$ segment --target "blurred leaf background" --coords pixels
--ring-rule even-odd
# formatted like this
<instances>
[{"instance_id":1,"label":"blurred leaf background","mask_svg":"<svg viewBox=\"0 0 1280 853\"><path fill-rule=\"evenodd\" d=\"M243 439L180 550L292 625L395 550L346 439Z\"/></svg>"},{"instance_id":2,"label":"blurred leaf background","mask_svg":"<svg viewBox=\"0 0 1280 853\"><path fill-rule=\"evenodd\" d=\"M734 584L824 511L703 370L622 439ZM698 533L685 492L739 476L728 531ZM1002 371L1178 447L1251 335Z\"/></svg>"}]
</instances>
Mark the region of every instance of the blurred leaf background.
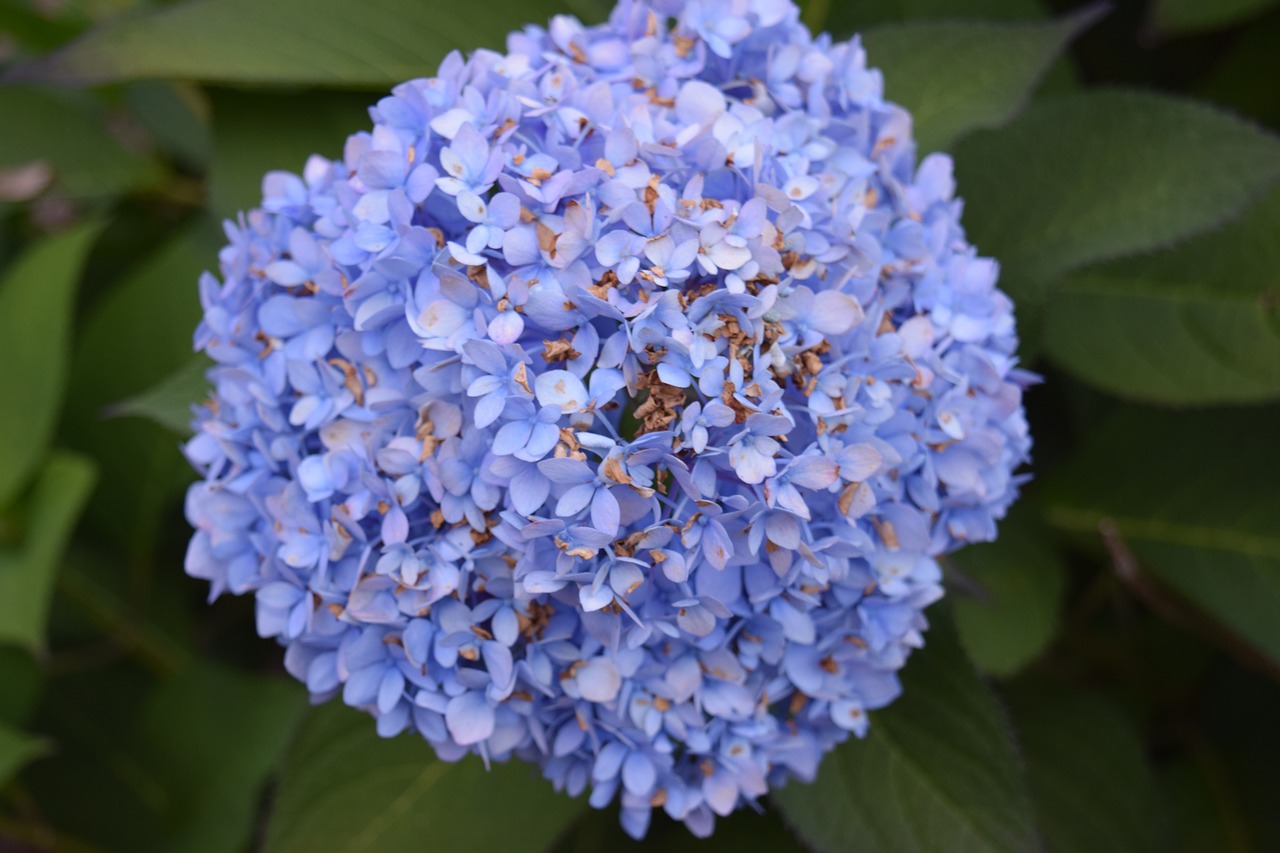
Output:
<instances>
[{"instance_id":1,"label":"blurred leaf background","mask_svg":"<svg viewBox=\"0 0 1280 853\"><path fill-rule=\"evenodd\" d=\"M667 850L1280 851L1280 448L1280 1L1166 0L1085 6L1065 0L809 0L805 21L842 37L862 31L872 64L884 69L888 96L913 110L920 147L953 153L970 239L1002 263L1002 285L1017 301L1026 362L1046 378L1029 396L1036 476L996 543L966 549L948 562L951 596L937 608L928 646L907 667L905 698L877 715L869 738L839 748L812 787L793 784L772 796L763 815L735 814L705 843L669 823L656 823L647 844ZM442 764L413 736L383 742L361 715L336 705L307 710L304 689L283 676L278 648L255 637L251 603L228 598L206 607L206 584L183 576L182 490L193 477L179 453L190 404L202 396L201 365L191 354L198 274L217 267L221 220L257 202L264 171L299 168L311 152L337 156L347 133L368 126L366 107L398 80L427 75L450 48L500 47L506 30L562 12L599 21L604 0L492 0L468 6L429 0L0 0L0 851L500 850L573 853L633 848L610 815L557 795L525 765Z\"/></svg>"}]
</instances>

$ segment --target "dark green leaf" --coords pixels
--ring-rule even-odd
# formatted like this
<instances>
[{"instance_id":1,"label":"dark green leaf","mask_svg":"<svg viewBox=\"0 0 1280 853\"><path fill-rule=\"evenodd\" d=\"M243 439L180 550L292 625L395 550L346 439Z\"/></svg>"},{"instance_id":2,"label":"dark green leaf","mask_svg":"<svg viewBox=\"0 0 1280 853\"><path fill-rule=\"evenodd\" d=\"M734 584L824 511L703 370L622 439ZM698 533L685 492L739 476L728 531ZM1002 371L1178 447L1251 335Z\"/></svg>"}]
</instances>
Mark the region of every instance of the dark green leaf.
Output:
<instances>
[{"instance_id":1,"label":"dark green leaf","mask_svg":"<svg viewBox=\"0 0 1280 853\"><path fill-rule=\"evenodd\" d=\"M822 853L848 850L854 841L860 851L1025 851L1036 847L1036 833L1030 802L1011 731L996 699L978 678L948 626L942 622L928 632L926 648L912 656L904 672L903 698L874 716L868 738L847 742L824 759L814 785L789 784L773 796L795 830Z\"/></svg>"},{"instance_id":2,"label":"dark green leaf","mask_svg":"<svg viewBox=\"0 0 1280 853\"><path fill-rule=\"evenodd\" d=\"M102 408L153 386L192 360L194 330L201 316L198 287L199 275L206 270L218 271L218 250L226 241L218 224L203 215L141 260L104 296L89 316L76 340L69 411L84 417L100 418Z\"/></svg>"},{"instance_id":3,"label":"dark green leaf","mask_svg":"<svg viewBox=\"0 0 1280 853\"><path fill-rule=\"evenodd\" d=\"M1228 834L1243 849L1262 851L1280 850L1280 822L1276 821L1274 771L1280 763L1280 737L1276 737L1275 724L1280 715L1280 684L1272 677L1234 667L1219 668L1204 699L1199 731L1179 733L1189 746L1188 751L1208 783L1214 788L1214 808L1221 810L1229 825ZM1229 851L1231 847L1222 847L1209 849Z\"/></svg>"},{"instance_id":4,"label":"dark green leaf","mask_svg":"<svg viewBox=\"0 0 1280 853\"><path fill-rule=\"evenodd\" d=\"M1280 140L1247 123L1204 104L1151 93L1100 91L1036 103L1005 129L971 134L955 149L959 193L965 197L965 225L974 244L1002 262L1002 284L1024 309L1042 297L1045 286L1069 271L1087 264L1159 248L1232 220L1280 178Z\"/></svg>"},{"instance_id":5,"label":"dark green leaf","mask_svg":"<svg viewBox=\"0 0 1280 853\"><path fill-rule=\"evenodd\" d=\"M840 37L846 37L867 27L888 23L915 21L960 20L999 21L1037 20L1044 17L1044 7L1036 0L810 0L803 4L805 21L818 30L829 30Z\"/></svg>"},{"instance_id":6,"label":"dark green leaf","mask_svg":"<svg viewBox=\"0 0 1280 853\"><path fill-rule=\"evenodd\" d=\"M41 741L0 723L0 785L4 785L27 763L46 751L47 745Z\"/></svg>"},{"instance_id":7,"label":"dark green leaf","mask_svg":"<svg viewBox=\"0 0 1280 853\"><path fill-rule=\"evenodd\" d=\"M0 137L0 171L42 162L52 170L52 180L63 193L74 198L99 198L120 194L156 176L154 165L127 150L107 131L102 107L87 94L20 86L0 86L0 115L21 117L21 121L7 121Z\"/></svg>"},{"instance_id":8,"label":"dark green leaf","mask_svg":"<svg viewBox=\"0 0 1280 853\"><path fill-rule=\"evenodd\" d=\"M1073 38L1098 17L1097 6L1087 12L1044 22L1004 23L968 22L916 22L874 28L863 32L869 63L883 70L887 97L911 110L917 146L922 153L946 148L972 130L1002 125L1023 108L1030 94Z\"/></svg>"},{"instance_id":9,"label":"dark green leaf","mask_svg":"<svg viewBox=\"0 0 1280 853\"><path fill-rule=\"evenodd\" d=\"M1250 839L1250 832L1232 779L1216 754L1203 750L1198 759L1183 758L1170 763L1162 775L1162 788L1169 805L1168 811L1171 817L1173 846L1169 849L1175 853L1199 853L1210 850L1226 853L1252 853L1255 849Z\"/></svg>"},{"instance_id":10,"label":"dark green leaf","mask_svg":"<svg viewBox=\"0 0 1280 853\"><path fill-rule=\"evenodd\" d=\"M34 245L0 279L0 401L0 507L4 506L25 483L32 471L39 465L48 446L62 398L68 355L69 332L74 294L83 261L100 228L96 225L85 225Z\"/></svg>"},{"instance_id":11,"label":"dark green leaf","mask_svg":"<svg viewBox=\"0 0 1280 853\"><path fill-rule=\"evenodd\" d=\"M195 86L164 81L140 81L127 86L125 90L127 100L134 114L165 152L189 168L202 170L207 166L212 146L208 104L200 90Z\"/></svg>"},{"instance_id":12,"label":"dark green leaf","mask_svg":"<svg viewBox=\"0 0 1280 853\"><path fill-rule=\"evenodd\" d=\"M1280 494L1274 486L1280 478L1280 454L1275 453L1275 437L1280 431L1280 413L1270 410L1248 413L1179 413L1136 409L1124 411L1095 429L1056 478L1049 480L1049 521L1061 528L1099 536L1123 573L1141 567L1180 592L1187 606L1199 607L1278 662L1280 657L1280 540L1276 520L1280 515Z\"/></svg>"},{"instance_id":13,"label":"dark green leaf","mask_svg":"<svg viewBox=\"0 0 1280 853\"><path fill-rule=\"evenodd\" d=\"M1280 89L1267 83L1265 75L1259 75L1259 69L1270 67L1280 52L1280 15L1269 15L1265 20L1250 25L1234 37L1226 51L1211 73L1200 77L1191 90L1194 95L1212 100L1269 125L1273 130L1280 129Z\"/></svg>"},{"instance_id":14,"label":"dark green leaf","mask_svg":"<svg viewBox=\"0 0 1280 853\"><path fill-rule=\"evenodd\" d=\"M470 757L458 763L439 762L428 744L414 733L387 740L378 737L371 718L335 702L314 710L288 756L267 834L267 852L376 850L380 853L419 852L426 846L439 850L501 850L505 853L541 853L586 805L555 792L532 766L515 760L486 770L478 758Z\"/></svg>"},{"instance_id":15,"label":"dark green leaf","mask_svg":"<svg viewBox=\"0 0 1280 853\"><path fill-rule=\"evenodd\" d=\"M186 669L193 657L189 604L200 585L177 570L181 563L181 545L160 576L153 578L139 571L139 566L105 556L102 546L89 548L74 541L64 558L58 581L56 604L51 614L49 631L64 642L86 647L104 639L121 654L130 656L139 669L167 678ZM181 544L189 533L179 514L175 513L175 533Z\"/></svg>"},{"instance_id":16,"label":"dark green leaf","mask_svg":"<svg viewBox=\"0 0 1280 853\"><path fill-rule=\"evenodd\" d=\"M40 732L57 747L50 759L34 765L23 779L49 823L64 833L92 842L97 849L139 851L239 851L259 848L250 844L268 778L289 745L306 706L305 692L292 682L233 671L203 662L192 662L178 675L156 682L135 665L115 664L88 668L53 679L36 721Z\"/></svg>"},{"instance_id":17,"label":"dark green leaf","mask_svg":"<svg viewBox=\"0 0 1280 853\"><path fill-rule=\"evenodd\" d=\"M0 0L0 32L7 34L12 41L12 50L16 58L28 53L43 53L65 42L78 33L80 29L74 22L55 20L49 16L40 14L27 0ZM0 57L0 66L10 57Z\"/></svg>"},{"instance_id":18,"label":"dark green leaf","mask_svg":"<svg viewBox=\"0 0 1280 853\"><path fill-rule=\"evenodd\" d=\"M431 74L448 50L503 46L506 33L526 23L544 24L552 14L571 12L592 20L604 17L606 9L588 0L576 2L497 0L464 9L450 9L414 0L366 0L358 5L338 0L191 0L107 23L38 64L20 69L20 78L76 83L95 83L154 78L174 78L191 80L320 84L381 87Z\"/></svg>"},{"instance_id":19,"label":"dark green leaf","mask_svg":"<svg viewBox=\"0 0 1280 853\"><path fill-rule=\"evenodd\" d=\"M1157 814L1154 781L1139 734L1129 720L1103 698L1038 680L1020 684L1010 697L1011 708L1020 736L1033 801L1049 853L1140 853L1161 848L1163 832Z\"/></svg>"},{"instance_id":20,"label":"dark green leaf","mask_svg":"<svg viewBox=\"0 0 1280 853\"><path fill-rule=\"evenodd\" d=\"M1257 16L1276 5L1276 0L1213 0L1209 3L1202 0L1156 0L1152 7L1153 22L1158 29L1167 33L1179 34L1213 29L1236 25Z\"/></svg>"},{"instance_id":21,"label":"dark green leaf","mask_svg":"<svg viewBox=\"0 0 1280 853\"><path fill-rule=\"evenodd\" d=\"M368 112L371 100L367 95L344 93L302 93L286 95L215 90L212 94L214 137L214 150L209 182L210 207L218 216L231 217L238 211L260 204L263 174L274 169L300 173L310 155L317 153L330 158L340 158L347 136L370 127Z\"/></svg>"},{"instance_id":22,"label":"dark green leaf","mask_svg":"<svg viewBox=\"0 0 1280 853\"><path fill-rule=\"evenodd\" d=\"M19 727L27 722L38 701L43 684L43 674L33 655L26 649L13 646L0 645L0 723Z\"/></svg>"},{"instance_id":23,"label":"dark green leaf","mask_svg":"<svg viewBox=\"0 0 1280 853\"><path fill-rule=\"evenodd\" d=\"M128 416L148 418L172 431L181 435L191 434L192 406L209 393L209 384L204 374L212 364L207 358L199 357L149 390L113 406L110 411L113 416Z\"/></svg>"},{"instance_id":24,"label":"dark green leaf","mask_svg":"<svg viewBox=\"0 0 1280 853\"><path fill-rule=\"evenodd\" d=\"M194 667L159 687L143 706L140 730L154 761L155 772L165 780L170 806L165 850L212 852L245 850L265 783L285 752L306 707L305 692L294 683L280 679L260 677L205 665Z\"/></svg>"},{"instance_id":25,"label":"dark green leaf","mask_svg":"<svg viewBox=\"0 0 1280 853\"><path fill-rule=\"evenodd\" d=\"M708 849L715 851L767 851L771 853L808 853L808 848L785 825L778 810L766 803L762 814L743 808L724 818L716 818L713 839L701 839L691 833L684 824L672 820L660 809L654 809L648 832L643 840L635 841L621 829L617 804L602 810L587 809L580 818L547 853L634 853L647 850L660 850L664 853L707 853Z\"/></svg>"},{"instance_id":26,"label":"dark green leaf","mask_svg":"<svg viewBox=\"0 0 1280 853\"><path fill-rule=\"evenodd\" d=\"M41 649L45 638L45 624L54 583L63 552L95 481L95 466L87 458L67 452L56 452L51 456L38 479L26 510L27 519L24 540L15 548L0 550L0 641L16 643L32 650Z\"/></svg>"},{"instance_id":27,"label":"dark green leaf","mask_svg":"<svg viewBox=\"0 0 1280 853\"><path fill-rule=\"evenodd\" d=\"M986 672L1002 676L1014 674L1040 655L1057 634L1067 569L1045 530L1026 509L1018 509L1001 524L997 542L966 547L956 552L951 558L979 588L974 595L966 597L961 590L954 600L955 617L960 640L974 663Z\"/></svg>"},{"instance_id":28,"label":"dark green leaf","mask_svg":"<svg viewBox=\"0 0 1280 853\"><path fill-rule=\"evenodd\" d=\"M1274 192L1239 221L1168 252L1117 262L1071 276L1052 294L1046 316L1046 343L1050 357L1079 377L1103 390L1136 400L1194 404L1256 402L1280 397L1280 241L1280 193Z\"/></svg>"},{"instance_id":29,"label":"dark green leaf","mask_svg":"<svg viewBox=\"0 0 1280 853\"><path fill-rule=\"evenodd\" d=\"M139 705L152 684L141 668L122 662L84 669L51 680L32 727L56 747L47 758L34 763L22 774L22 786L39 806L42 819L63 834L91 843L98 851L162 851L162 817L168 801L166 785L146 764L146 756L138 740Z\"/></svg>"},{"instance_id":30,"label":"dark green leaf","mask_svg":"<svg viewBox=\"0 0 1280 853\"><path fill-rule=\"evenodd\" d=\"M1280 740L1275 735L1275 721L1280 711L1280 691L1273 680L1219 664L1201 692L1198 717L1193 724L1182 719L1175 735L1185 749L1162 769L1160 781L1166 798L1171 832L1167 849L1173 853L1247 853L1280 849L1280 826L1275 819L1273 772L1280 759Z\"/></svg>"},{"instance_id":31,"label":"dark green leaf","mask_svg":"<svg viewBox=\"0 0 1280 853\"><path fill-rule=\"evenodd\" d=\"M217 269L217 251L225 239L215 222L203 216L144 258L111 289L89 315L76 342L63 430L66 442L98 459L104 481L113 487L97 494L88 514L95 531L117 540L154 560L158 515L172 498L175 490L192 477L191 470L180 454L173 434L137 419L105 419L111 405L145 391L192 361L192 336L201 314L197 283L202 270Z\"/></svg>"}]
</instances>

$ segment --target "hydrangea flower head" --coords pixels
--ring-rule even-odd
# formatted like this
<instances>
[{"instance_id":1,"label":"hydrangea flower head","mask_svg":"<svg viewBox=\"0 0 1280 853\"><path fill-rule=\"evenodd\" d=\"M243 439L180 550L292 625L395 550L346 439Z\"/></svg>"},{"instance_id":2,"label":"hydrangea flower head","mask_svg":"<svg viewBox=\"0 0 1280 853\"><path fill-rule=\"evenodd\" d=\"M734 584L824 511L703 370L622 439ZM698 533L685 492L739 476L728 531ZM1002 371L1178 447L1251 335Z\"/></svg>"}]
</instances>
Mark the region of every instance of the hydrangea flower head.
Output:
<instances>
[{"instance_id":1,"label":"hydrangea flower head","mask_svg":"<svg viewBox=\"0 0 1280 853\"><path fill-rule=\"evenodd\" d=\"M342 160L310 159L301 175L267 174L262 206L228 224L220 277L204 276L197 346L212 356L215 389L186 452L204 476L187 494L193 536L185 568L221 592L256 596L258 632L285 645L285 664L318 701L336 697L373 715L383 736L415 731L442 757L533 761L554 784L601 807L620 798L623 827L640 837L657 807L698 833L791 776L811 780L823 755L899 694L898 671L923 640L924 608L942 595L937 555L988 538L1015 495L1029 447L1010 301L996 288L997 266L966 243L947 157L916 158L909 114L886 100L859 44L810 36L789 0L623 0L602 26L563 17L510 35L505 53L450 54L435 77L405 82L370 110L374 128L349 137Z\"/></svg>"}]
</instances>

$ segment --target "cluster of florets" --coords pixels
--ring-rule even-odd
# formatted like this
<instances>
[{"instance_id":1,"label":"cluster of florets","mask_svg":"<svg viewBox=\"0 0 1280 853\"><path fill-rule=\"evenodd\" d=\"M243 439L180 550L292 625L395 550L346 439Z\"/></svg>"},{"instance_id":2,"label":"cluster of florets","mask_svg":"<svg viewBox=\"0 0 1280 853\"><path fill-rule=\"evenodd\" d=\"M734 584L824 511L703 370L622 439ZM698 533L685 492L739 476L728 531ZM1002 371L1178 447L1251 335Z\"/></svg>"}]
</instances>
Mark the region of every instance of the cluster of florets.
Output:
<instances>
[{"instance_id":1,"label":"cluster of florets","mask_svg":"<svg viewBox=\"0 0 1280 853\"><path fill-rule=\"evenodd\" d=\"M374 715L381 735L415 730L447 761L469 754L534 761L553 783L602 807L620 795L624 827L640 836L657 806L698 833L790 776L811 779L822 756L899 693L897 672L922 638L924 608L942 595L937 554L990 537L1015 492L1028 445L1010 301L995 287L997 265L965 243L947 157L915 158L909 114L887 102L859 44L811 37L789 0L623 0L605 25L587 27L568 16L510 35L507 51L448 56L435 78L408 81L371 109L374 130L349 137L342 161L311 158L302 175L268 174L262 206L228 227L220 278L204 277L197 346L212 356L215 387L186 452L205 475L187 496L194 534L186 568L221 592L256 595L259 632L286 645L285 665L320 700L335 696Z\"/></svg>"}]
</instances>

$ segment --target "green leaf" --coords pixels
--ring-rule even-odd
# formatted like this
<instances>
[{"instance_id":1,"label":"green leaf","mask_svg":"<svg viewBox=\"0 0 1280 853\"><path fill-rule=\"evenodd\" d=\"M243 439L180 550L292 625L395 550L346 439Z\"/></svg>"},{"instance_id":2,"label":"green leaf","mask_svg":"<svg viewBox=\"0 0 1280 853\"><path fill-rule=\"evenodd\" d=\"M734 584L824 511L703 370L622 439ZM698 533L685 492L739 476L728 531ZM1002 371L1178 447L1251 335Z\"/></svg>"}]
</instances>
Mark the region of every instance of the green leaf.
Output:
<instances>
[{"instance_id":1,"label":"green leaf","mask_svg":"<svg viewBox=\"0 0 1280 853\"><path fill-rule=\"evenodd\" d=\"M36 763L23 776L23 786L38 805L43 820L60 832L102 851L245 851L261 847L252 837L261 814L266 780L288 745L305 708L305 691L290 681L233 671L193 659L179 675L156 680L134 661L107 659L88 667L67 668L50 682L46 698L35 718L39 732L58 746L49 759Z\"/></svg>"},{"instance_id":2,"label":"green leaf","mask_svg":"<svg viewBox=\"0 0 1280 853\"><path fill-rule=\"evenodd\" d=\"M1251 853L1257 848L1251 843L1247 820L1227 772L1216 755L1205 752L1196 758L1181 758L1170 762L1161 777L1163 793L1169 804L1169 812L1173 826L1170 834L1174 844L1168 849L1174 853L1199 853L1210 850L1226 853Z\"/></svg>"},{"instance_id":3,"label":"green leaf","mask_svg":"<svg viewBox=\"0 0 1280 853\"><path fill-rule=\"evenodd\" d=\"M1066 579L1066 567L1045 530L1027 509L1020 508L1000 524L999 538L995 542L964 547L950 557L979 589L977 594L967 597L961 592L953 600L956 625L962 645L978 668L995 675L1006 676L1016 673L1040 655L1056 636Z\"/></svg>"},{"instance_id":4,"label":"green leaf","mask_svg":"<svg viewBox=\"0 0 1280 853\"><path fill-rule=\"evenodd\" d=\"M1209 3L1202 0L1157 0L1152 5L1152 18L1156 28L1165 33L1182 34L1222 28L1237 25L1258 16L1276 5L1277 0L1213 0Z\"/></svg>"},{"instance_id":5,"label":"green leaf","mask_svg":"<svg viewBox=\"0 0 1280 853\"><path fill-rule=\"evenodd\" d=\"M1280 738L1276 737L1275 724L1280 715L1280 684L1273 676L1237 668L1220 668L1200 704L1200 730L1179 733L1206 782L1213 788L1213 805L1229 825L1228 834L1237 846L1201 847L1200 850L1231 851L1238 849L1254 851L1272 851L1280 849L1280 823L1275 819L1275 769L1280 763ZM1182 829L1180 820L1174 828Z\"/></svg>"},{"instance_id":6,"label":"green leaf","mask_svg":"<svg viewBox=\"0 0 1280 853\"><path fill-rule=\"evenodd\" d=\"M146 558L157 558L149 553L129 561L115 557L88 535L82 538L95 543L91 547L76 540L67 551L58 579L56 604L50 619L51 641L66 646L104 640L121 653L129 655L128 663L150 674L168 677L184 670L200 654L196 649L191 622L207 611L202 607L192 609L194 591L199 590L200 583L173 569L181 565L181 553L190 533L176 506L164 536L173 538L163 549L155 546L161 537L153 536L146 545L162 554L163 570L152 576Z\"/></svg>"},{"instance_id":7,"label":"green leaf","mask_svg":"<svg viewBox=\"0 0 1280 853\"><path fill-rule=\"evenodd\" d=\"M62 397L68 358L69 333L75 290L83 262L100 228L96 225L84 225L34 245L8 269L0 284L0 402L0 508L7 504L41 462L50 440Z\"/></svg>"},{"instance_id":8,"label":"green leaf","mask_svg":"<svg viewBox=\"0 0 1280 853\"><path fill-rule=\"evenodd\" d=\"M125 150L117 139L108 132L103 109L95 99L85 93L60 91L24 86L0 86L0 115L21 117L21 121L8 121L0 138L0 171L43 163L52 169L54 182L63 193L73 198L102 198L120 194L157 176L154 164Z\"/></svg>"},{"instance_id":9,"label":"green leaf","mask_svg":"<svg viewBox=\"0 0 1280 853\"><path fill-rule=\"evenodd\" d=\"M382 87L412 78L429 76L448 51L504 46L506 34L526 23L544 24L554 14L572 12L592 21L603 18L606 8L589 0L565 3L554 0L492 0L482 5L451 9L415 0L366 0L358 5L342 0L191 0L108 22L44 60L18 69L11 77L81 84L160 78L225 82L258 82Z\"/></svg>"},{"instance_id":10,"label":"green leaf","mask_svg":"<svg viewBox=\"0 0 1280 853\"><path fill-rule=\"evenodd\" d=\"M6 784L24 765L47 751L47 746L44 742L0 723L0 786Z\"/></svg>"},{"instance_id":11,"label":"green leaf","mask_svg":"<svg viewBox=\"0 0 1280 853\"><path fill-rule=\"evenodd\" d=\"M965 225L971 241L1002 264L1001 285L1018 301L1020 310L1043 298L1045 288L1068 271L1092 263L1162 247L1232 220L1280 178L1280 141L1252 125L1205 104L1152 93L1104 90L1036 103L1006 128L972 134L955 147L958 188L965 201Z\"/></svg>"},{"instance_id":12,"label":"green leaf","mask_svg":"<svg viewBox=\"0 0 1280 853\"><path fill-rule=\"evenodd\" d=\"M1001 23L975 22L917 22L879 27L863 32L869 63L883 70L886 96L910 110L919 152L945 149L972 130L1001 126L1023 108L1029 96L1070 42L1099 17L1099 6L1084 12L1045 22Z\"/></svg>"},{"instance_id":13,"label":"green leaf","mask_svg":"<svg viewBox=\"0 0 1280 853\"><path fill-rule=\"evenodd\" d=\"M1095 387L1135 400L1179 404L1244 403L1280 398L1280 242L1280 192L1274 192L1239 221L1168 252L1113 263L1071 276L1052 294L1046 314L1046 350L1057 363Z\"/></svg>"},{"instance_id":14,"label":"green leaf","mask_svg":"<svg viewBox=\"0 0 1280 853\"><path fill-rule=\"evenodd\" d=\"M814 785L789 784L772 795L794 829L821 853L847 850L854 839L861 851L930 851L1025 851L1036 847L1036 831L1029 799L1012 734L999 704L975 673L946 623L940 621L927 633L926 648L912 656L905 669L903 696L888 708L874 715L867 739L847 742L824 759Z\"/></svg>"},{"instance_id":15,"label":"green leaf","mask_svg":"<svg viewBox=\"0 0 1280 853\"><path fill-rule=\"evenodd\" d=\"M1280 757L1280 738L1275 737L1275 722L1280 712L1280 689L1271 677L1237 668L1222 667L1219 661L1212 678L1197 691L1196 719L1180 721L1175 734L1183 749L1162 764L1161 785L1168 804L1170 853L1250 853L1280 849L1280 826L1275 819L1274 772Z\"/></svg>"},{"instance_id":16,"label":"green leaf","mask_svg":"<svg viewBox=\"0 0 1280 853\"><path fill-rule=\"evenodd\" d=\"M131 110L164 151L188 168L201 171L207 168L212 146L208 103L196 86L165 81L141 81L125 86L125 94Z\"/></svg>"},{"instance_id":17,"label":"green leaf","mask_svg":"<svg viewBox=\"0 0 1280 853\"><path fill-rule=\"evenodd\" d=\"M1209 99L1269 125L1273 130L1280 127L1280 93L1275 86L1267 85L1263 76L1258 73L1259 69L1269 67L1280 50L1280 15L1270 15L1264 20L1253 24L1233 36L1222 57L1215 64L1211 73L1200 75L1193 85L1192 92L1195 96Z\"/></svg>"},{"instance_id":18,"label":"green leaf","mask_svg":"<svg viewBox=\"0 0 1280 853\"><path fill-rule=\"evenodd\" d=\"M52 454L37 481L28 506L25 536L19 547L0 550L0 642L13 642L34 651L42 648L45 638L45 627L54 583L65 548L95 481L95 466L88 458L62 451Z\"/></svg>"},{"instance_id":19,"label":"green leaf","mask_svg":"<svg viewBox=\"0 0 1280 853\"><path fill-rule=\"evenodd\" d=\"M102 408L155 385L192 361L192 336L201 316L198 283L202 271L218 269L218 251L226 241L221 229L211 218L200 216L140 261L96 305L77 336L68 412L84 418L100 419Z\"/></svg>"},{"instance_id":20,"label":"green leaf","mask_svg":"<svg viewBox=\"0 0 1280 853\"><path fill-rule=\"evenodd\" d=\"M767 851L771 853L808 853L808 849L783 821L778 810L766 803L762 814L743 807L725 818L716 817L712 843L693 835L684 824L670 819L662 809L654 809L646 837L641 841L634 840L621 829L617 805L601 810L587 808L581 816L546 853L635 853L648 850L659 850L663 853L707 853L709 845L713 851Z\"/></svg>"},{"instance_id":21,"label":"green leaf","mask_svg":"<svg viewBox=\"0 0 1280 853\"><path fill-rule=\"evenodd\" d=\"M111 407L110 414L114 416L144 417L180 435L189 435L192 418L192 406L209 393L209 383L205 376L207 369L213 365L207 358L201 357L194 360L147 391Z\"/></svg>"},{"instance_id":22,"label":"green leaf","mask_svg":"<svg viewBox=\"0 0 1280 853\"><path fill-rule=\"evenodd\" d=\"M0 645L0 686L0 725L22 726L28 722L39 698L43 685L43 672L33 656L28 650L13 646Z\"/></svg>"},{"instance_id":23,"label":"green leaf","mask_svg":"<svg viewBox=\"0 0 1280 853\"><path fill-rule=\"evenodd\" d=\"M1048 520L1059 528L1098 536L1122 571L1143 568L1184 596L1183 606L1200 608L1277 662L1280 657L1280 542L1276 521L1280 514L1280 494L1274 486L1280 478L1280 454L1275 453L1275 437L1280 431L1280 413L1272 409L1248 412L1178 413L1135 408L1123 411L1094 429L1072 458L1048 484Z\"/></svg>"},{"instance_id":24,"label":"green leaf","mask_svg":"<svg viewBox=\"0 0 1280 853\"><path fill-rule=\"evenodd\" d=\"M0 57L0 65L29 53L44 53L65 42L77 34L80 28L72 22L56 20L36 9L25 0L0 0L0 30L9 36L13 56Z\"/></svg>"},{"instance_id":25,"label":"green leaf","mask_svg":"<svg viewBox=\"0 0 1280 853\"><path fill-rule=\"evenodd\" d=\"M162 815L167 799L167 785L149 769L138 736L139 706L152 684L144 669L129 661L108 659L103 665L70 670L51 680L32 725L57 748L46 759L33 763L23 774L22 787L38 805L42 820L62 834L89 842L100 851L161 851Z\"/></svg>"},{"instance_id":26,"label":"green leaf","mask_svg":"<svg viewBox=\"0 0 1280 853\"><path fill-rule=\"evenodd\" d=\"M868 27L888 23L947 20L1010 21L1042 19L1045 15L1044 7L1036 0L810 0L802 4L804 21L816 30L826 29L843 38Z\"/></svg>"},{"instance_id":27,"label":"green leaf","mask_svg":"<svg viewBox=\"0 0 1280 853\"><path fill-rule=\"evenodd\" d=\"M213 110L214 146L209 182L210 207L218 216L231 217L238 211L261 204L263 175L272 169L301 173L308 157L315 153L340 160L345 141L350 134L370 128L368 112L371 100L367 95L346 93L299 93L287 95L214 90L211 94Z\"/></svg>"},{"instance_id":28,"label":"green leaf","mask_svg":"<svg viewBox=\"0 0 1280 853\"><path fill-rule=\"evenodd\" d=\"M199 217L170 240L162 243L108 290L87 317L77 338L63 428L64 442L98 459L104 481L113 485L97 494L87 516L96 533L116 540L153 560L160 513L168 507L174 491L193 476L170 432L136 419L105 419L111 405L146 391L192 361L192 335L201 315L197 284L201 271L217 268L217 252L226 239L212 218Z\"/></svg>"},{"instance_id":29,"label":"green leaf","mask_svg":"<svg viewBox=\"0 0 1280 853\"><path fill-rule=\"evenodd\" d=\"M164 850L214 853L244 850L251 836L261 795L270 773L276 769L306 709L305 694L297 684L282 679L262 677L206 665L194 667L159 687L143 706L140 730L157 774L165 781L169 807L166 823L172 827L165 840Z\"/></svg>"},{"instance_id":30,"label":"green leaf","mask_svg":"<svg viewBox=\"0 0 1280 853\"><path fill-rule=\"evenodd\" d=\"M1008 698L1022 746L1032 798L1049 853L1138 853L1162 848L1162 834L1156 807L1155 781L1144 754L1144 744L1131 722L1106 700L1089 693L1037 680L1020 684Z\"/></svg>"},{"instance_id":31,"label":"green leaf","mask_svg":"<svg viewBox=\"0 0 1280 853\"><path fill-rule=\"evenodd\" d=\"M267 833L266 853L322 850L337 852L364 850L419 852L427 846L437 850L501 850L505 853L541 853L583 810L586 803L555 793L534 767L515 760L486 769L474 755L454 764L439 761L428 744L414 733L387 740L377 736L373 720L366 715L334 702L313 710L287 759Z\"/></svg>"}]
</instances>

